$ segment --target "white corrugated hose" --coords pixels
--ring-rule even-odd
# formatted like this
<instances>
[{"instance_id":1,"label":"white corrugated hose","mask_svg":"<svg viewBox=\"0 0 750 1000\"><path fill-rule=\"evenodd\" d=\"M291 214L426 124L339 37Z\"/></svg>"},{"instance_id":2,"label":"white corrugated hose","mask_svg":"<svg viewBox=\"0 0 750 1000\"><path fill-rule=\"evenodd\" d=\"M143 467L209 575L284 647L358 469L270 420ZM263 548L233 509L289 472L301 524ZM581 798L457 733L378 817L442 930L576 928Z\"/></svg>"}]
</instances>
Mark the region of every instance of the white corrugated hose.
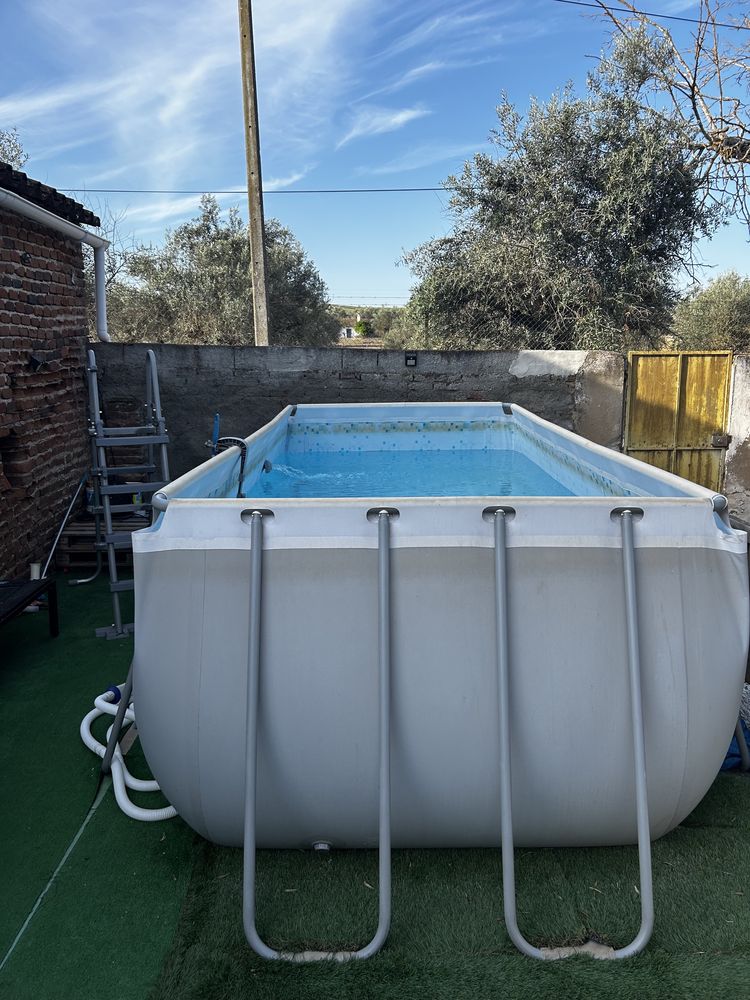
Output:
<instances>
[{"instance_id":1,"label":"white corrugated hose","mask_svg":"<svg viewBox=\"0 0 750 1000\"><path fill-rule=\"evenodd\" d=\"M129 798L128 789L141 792L158 792L160 789L157 781L152 779L143 780L135 777L128 771L118 742L115 749L111 764L113 784L117 804L126 815L134 819L151 822L169 819L177 815L175 807L146 808L135 805ZM81 738L86 747L103 759L106 752L106 745L99 742L92 734L91 727L95 720L105 715L115 716L117 712L117 702L115 690L111 689L96 697L93 708L83 719L80 726ZM135 721L132 701L126 710L123 722L124 727L132 725ZM107 741L112 730L111 726L107 733ZM122 685L117 688L122 692Z\"/></svg>"}]
</instances>

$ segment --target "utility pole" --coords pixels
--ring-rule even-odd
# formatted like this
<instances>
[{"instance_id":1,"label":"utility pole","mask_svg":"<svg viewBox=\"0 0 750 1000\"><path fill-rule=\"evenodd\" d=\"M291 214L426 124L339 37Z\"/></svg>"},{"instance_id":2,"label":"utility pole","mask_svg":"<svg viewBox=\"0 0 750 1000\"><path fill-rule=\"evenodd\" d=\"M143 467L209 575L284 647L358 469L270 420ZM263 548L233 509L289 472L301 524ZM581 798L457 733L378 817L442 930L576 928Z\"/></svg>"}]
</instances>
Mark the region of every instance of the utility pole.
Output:
<instances>
[{"instance_id":1,"label":"utility pole","mask_svg":"<svg viewBox=\"0 0 750 1000\"><path fill-rule=\"evenodd\" d=\"M264 235L264 219L256 79L252 23L251 0L238 0L240 31L245 140L246 152L249 220L249 237L251 256L251 279L253 298L254 335L256 346L269 346L268 306L266 274L267 268Z\"/></svg>"}]
</instances>

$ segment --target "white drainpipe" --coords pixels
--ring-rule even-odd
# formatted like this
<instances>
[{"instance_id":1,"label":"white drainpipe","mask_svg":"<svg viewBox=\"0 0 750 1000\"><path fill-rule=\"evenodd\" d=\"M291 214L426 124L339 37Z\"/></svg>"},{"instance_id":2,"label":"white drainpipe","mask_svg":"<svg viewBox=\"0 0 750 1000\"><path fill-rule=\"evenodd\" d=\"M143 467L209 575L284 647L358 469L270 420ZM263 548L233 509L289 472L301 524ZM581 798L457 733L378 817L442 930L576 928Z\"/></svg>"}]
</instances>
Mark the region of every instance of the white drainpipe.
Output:
<instances>
[{"instance_id":1,"label":"white drainpipe","mask_svg":"<svg viewBox=\"0 0 750 1000\"><path fill-rule=\"evenodd\" d=\"M107 327L105 278L105 258L104 253L109 241L87 231L75 224L68 221L16 194L0 188L0 206L41 224L79 242L86 243L94 248L95 289L96 305L96 321L97 335L101 341L109 342L110 338Z\"/></svg>"}]
</instances>

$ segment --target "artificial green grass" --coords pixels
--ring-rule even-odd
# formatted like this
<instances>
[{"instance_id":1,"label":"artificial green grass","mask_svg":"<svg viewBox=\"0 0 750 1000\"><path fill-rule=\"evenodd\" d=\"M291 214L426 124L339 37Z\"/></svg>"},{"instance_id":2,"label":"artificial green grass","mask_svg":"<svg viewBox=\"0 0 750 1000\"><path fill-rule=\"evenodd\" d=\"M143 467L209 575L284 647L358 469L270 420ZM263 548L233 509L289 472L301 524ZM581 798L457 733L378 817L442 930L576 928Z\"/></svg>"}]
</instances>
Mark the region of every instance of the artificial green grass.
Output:
<instances>
[{"instance_id":1,"label":"artificial green grass","mask_svg":"<svg viewBox=\"0 0 750 1000\"><path fill-rule=\"evenodd\" d=\"M49 638L46 612L21 616L0 630L0 848L0 962L91 807L97 782L98 761L80 742L78 727L97 693L126 677L133 641L95 639L94 628L111 622L111 601L105 581L70 589L59 579L61 636ZM129 820L117 809L110 789L0 975L0 997L14 1000L87 997L144 998L153 982L173 934L192 864L194 834L180 821L144 825Z\"/></svg>"},{"instance_id":2,"label":"artificial green grass","mask_svg":"<svg viewBox=\"0 0 750 1000\"><path fill-rule=\"evenodd\" d=\"M750 842L750 779L722 774L703 803L683 825L653 845L657 927L646 953L625 962L602 962L583 957L545 964L521 957L507 938L503 917L499 851L398 851L394 852L392 933L383 952L368 962L298 966L261 961L250 952L242 930L242 852L202 844L175 939L151 1000L226 1000L239 996L271 998L387 998L391 1000L495 997L557 1000L561 997L701 998L750 995L750 890L746 883ZM516 851L519 925L533 942L545 944L580 942L591 936L617 946L633 937L640 922L636 849L621 849ZM297 948L358 947L373 933L377 917L377 864L374 852L343 852L329 857L289 851L258 853L258 919L260 932L274 947Z\"/></svg>"}]
</instances>

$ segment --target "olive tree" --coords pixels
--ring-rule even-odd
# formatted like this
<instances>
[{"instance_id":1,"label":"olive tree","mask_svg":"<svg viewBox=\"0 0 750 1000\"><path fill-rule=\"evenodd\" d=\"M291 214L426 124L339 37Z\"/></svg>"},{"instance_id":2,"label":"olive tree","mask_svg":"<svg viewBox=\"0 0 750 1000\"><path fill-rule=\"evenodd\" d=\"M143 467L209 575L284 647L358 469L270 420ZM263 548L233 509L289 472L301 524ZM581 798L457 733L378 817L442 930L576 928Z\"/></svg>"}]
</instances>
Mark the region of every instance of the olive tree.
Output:
<instances>
[{"instance_id":1,"label":"olive tree","mask_svg":"<svg viewBox=\"0 0 750 1000\"><path fill-rule=\"evenodd\" d=\"M223 215L215 198L204 195L198 216L167 232L163 246L128 248L114 238L109 270L108 299L110 326L116 340L237 345L253 343L252 292L249 281L249 248L246 227L236 207ZM266 219L265 233L268 264L267 277L272 344L326 345L335 342L339 327L328 310L328 294L323 280L295 237L275 219Z\"/></svg>"},{"instance_id":2,"label":"olive tree","mask_svg":"<svg viewBox=\"0 0 750 1000\"><path fill-rule=\"evenodd\" d=\"M717 277L702 288L695 289L680 302L675 312L674 327L675 340L681 348L702 350L729 349L745 353L750 349L750 278L742 277L733 270Z\"/></svg>"},{"instance_id":3,"label":"olive tree","mask_svg":"<svg viewBox=\"0 0 750 1000\"><path fill-rule=\"evenodd\" d=\"M423 244L404 258L418 280L397 334L413 345L461 347L612 348L657 343L668 329L678 296L676 276L691 263L695 239L712 233L722 219L722 210L702 197L700 177L690 162L687 130L679 117L653 113L641 103L642 73L621 70L618 40L609 59L589 78L585 94L577 95L569 85L546 102L534 100L522 115L504 95L497 110L498 125L490 137L496 152L475 155L458 175L446 180L454 222L450 235Z\"/></svg>"},{"instance_id":4,"label":"olive tree","mask_svg":"<svg viewBox=\"0 0 750 1000\"><path fill-rule=\"evenodd\" d=\"M609 67L610 74L637 76L639 80L639 103L644 110L668 123L679 120L687 137L688 162L698 178L704 198L750 225L750 97L748 93L750 69L750 4L745 0L699 0L689 41L678 42L668 26L657 17L644 13L629 0L618 0L613 4L604 0L595 0L604 16L613 27L617 41Z\"/></svg>"},{"instance_id":5,"label":"olive tree","mask_svg":"<svg viewBox=\"0 0 750 1000\"><path fill-rule=\"evenodd\" d=\"M23 148L17 128L14 127L9 129L4 129L0 128L0 161L8 164L15 169L21 170L28 160L28 155Z\"/></svg>"}]
</instances>

